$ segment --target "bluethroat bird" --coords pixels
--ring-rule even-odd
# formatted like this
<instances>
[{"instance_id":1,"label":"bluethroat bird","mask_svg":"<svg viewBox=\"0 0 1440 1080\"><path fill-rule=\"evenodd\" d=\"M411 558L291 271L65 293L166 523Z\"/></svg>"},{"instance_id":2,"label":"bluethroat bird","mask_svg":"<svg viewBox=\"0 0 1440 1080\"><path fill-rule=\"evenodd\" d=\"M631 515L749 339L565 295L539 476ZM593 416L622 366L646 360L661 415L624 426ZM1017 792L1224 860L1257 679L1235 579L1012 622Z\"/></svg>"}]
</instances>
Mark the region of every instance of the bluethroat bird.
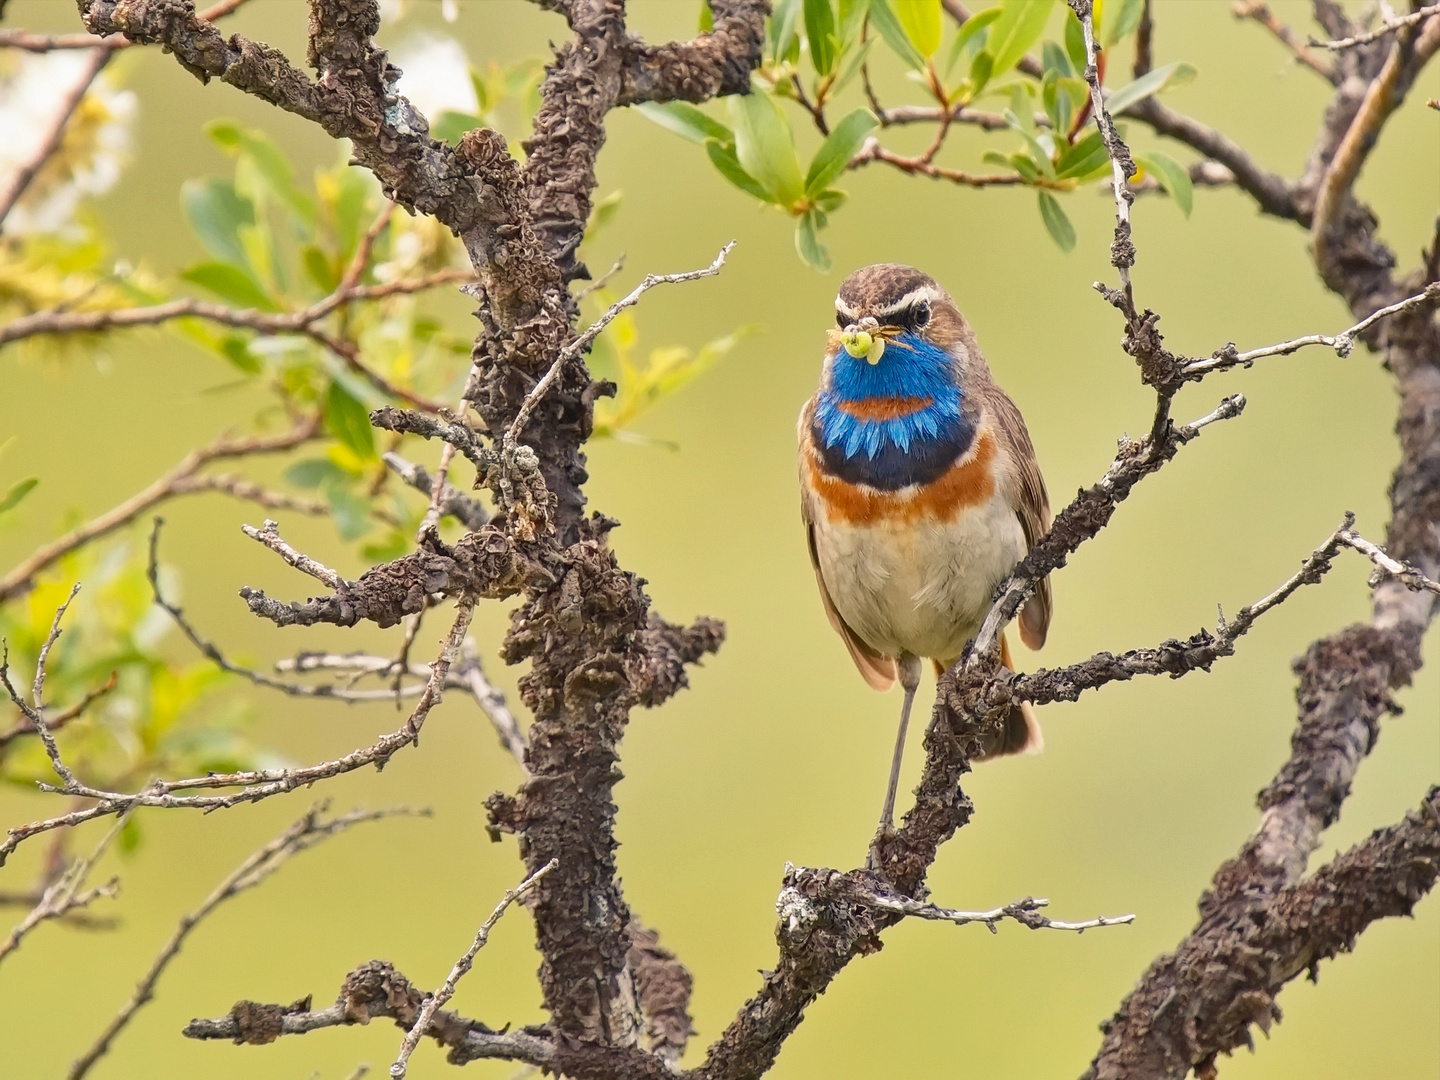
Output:
<instances>
[{"instance_id":1,"label":"bluethroat bird","mask_svg":"<svg viewBox=\"0 0 1440 1080\"><path fill-rule=\"evenodd\" d=\"M954 662L979 630L995 589L1050 525L1048 498L1026 427L1016 406L994 381L971 328L949 295L931 277L903 264L877 264L855 271L842 284L836 299L836 328L830 331L819 390L803 407L798 424L802 514L824 609L867 684L886 691L898 678L905 695L878 836L889 834L909 717L921 670L920 657L932 658L938 674ZM985 748L986 757L1040 750L1042 734L1028 703L1013 708L1003 729ZM1018 619L1020 639L1033 650L1043 646L1052 613L1048 578L1025 605ZM1001 662L1014 668L1002 636Z\"/></svg>"}]
</instances>

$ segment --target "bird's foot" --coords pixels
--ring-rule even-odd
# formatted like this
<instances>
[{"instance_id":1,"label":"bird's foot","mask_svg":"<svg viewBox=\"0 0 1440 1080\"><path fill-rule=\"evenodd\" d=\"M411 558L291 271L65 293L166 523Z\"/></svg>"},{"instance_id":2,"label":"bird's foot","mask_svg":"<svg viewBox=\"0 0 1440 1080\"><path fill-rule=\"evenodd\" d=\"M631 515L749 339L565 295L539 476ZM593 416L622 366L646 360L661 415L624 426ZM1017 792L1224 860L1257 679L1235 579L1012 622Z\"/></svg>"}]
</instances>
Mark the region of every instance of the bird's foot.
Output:
<instances>
[{"instance_id":1,"label":"bird's foot","mask_svg":"<svg viewBox=\"0 0 1440 1080\"><path fill-rule=\"evenodd\" d=\"M865 867L869 871L877 873L881 871L883 864L882 846L897 834L892 822L882 822L872 840L867 853Z\"/></svg>"}]
</instances>

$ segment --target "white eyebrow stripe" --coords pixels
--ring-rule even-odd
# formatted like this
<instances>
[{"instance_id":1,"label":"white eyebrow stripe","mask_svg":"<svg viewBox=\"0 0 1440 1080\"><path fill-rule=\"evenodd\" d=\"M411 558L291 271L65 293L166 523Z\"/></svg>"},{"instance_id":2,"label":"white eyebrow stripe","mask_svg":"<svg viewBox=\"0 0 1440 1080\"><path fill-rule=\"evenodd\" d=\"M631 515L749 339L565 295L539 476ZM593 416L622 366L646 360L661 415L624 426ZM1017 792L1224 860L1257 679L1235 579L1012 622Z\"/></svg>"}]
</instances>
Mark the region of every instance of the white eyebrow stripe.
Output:
<instances>
[{"instance_id":1,"label":"white eyebrow stripe","mask_svg":"<svg viewBox=\"0 0 1440 1080\"><path fill-rule=\"evenodd\" d=\"M923 285L906 294L893 303L884 307L873 309L873 314L877 317L891 315L908 309L921 301L934 301L939 298L939 291L930 285Z\"/></svg>"},{"instance_id":2,"label":"white eyebrow stripe","mask_svg":"<svg viewBox=\"0 0 1440 1080\"><path fill-rule=\"evenodd\" d=\"M837 313L851 321L855 321L856 315L856 311L851 307L837 295L835 302Z\"/></svg>"}]
</instances>

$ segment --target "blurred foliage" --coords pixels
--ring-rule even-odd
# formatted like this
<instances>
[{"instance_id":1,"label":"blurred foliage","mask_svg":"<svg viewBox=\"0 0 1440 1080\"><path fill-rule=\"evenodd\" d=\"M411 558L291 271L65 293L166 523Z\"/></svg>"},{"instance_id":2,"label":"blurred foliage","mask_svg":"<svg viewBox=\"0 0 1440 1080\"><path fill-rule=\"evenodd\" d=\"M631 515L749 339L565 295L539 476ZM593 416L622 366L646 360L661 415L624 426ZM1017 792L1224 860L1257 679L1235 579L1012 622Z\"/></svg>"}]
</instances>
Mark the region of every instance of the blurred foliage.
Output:
<instances>
[{"instance_id":1,"label":"blurred foliage","mask_svg":"<svg viewBox=\"0 0 1440 1080\"><path fill-rule=\"evenodd\" d=\"M204 126L212 143L234 162L231 176L190 179L181 187L179 207L206 257L167 278L114 258L103 228L83 199L101 189L80 182L122 139L101 129L125 122L98 89L87 96L61 148L26 195L20 209L57 201L74 212L60 217L20 216L27 226L0 234L0 317L7 320L42 311L110 311L155 305L190 293L247 317L301 312L346 288L378 288L469 268L460 242L435 220L387 207L371 173L348 166L348 146L304 183L279 145L267 134L222 118ZM236 378L220 388L258 384L268 402L252 420L256 431L283 431L303 416L320 416L323 434L283 469L285 483L323 498L339 536L368 561L390 560L409 551L427 501L395 480L379 456L406 440L372 428L368 413L379 405L457 401L468 369L470 327L453 332L419 291L347 300L303 331L276 333L194 317L163 323L164 328L220 362ZM114 682L56 735L65 760L84 782L108 789L135 788L151 777L264 767L262 757L243 737L248 712L222 691L234 680L205 659L179 665L159 647L170 618L153 604L143 559L122 542L82 546L49 569L28 593L0 604L0 636L7 642L12 683L27 691L41 646L72 581L85 582L47 664L46 711L51 717ZM694 350L673 344L638 357L636 320L626 311L595 341L596 372L616 384L615 398L599 403L596 434L648 442L630 427L654 403L691 381L753 331L748 326ZM453 141L475 125L497 126L512 112L526 122L538 107L540 60L469 72L479 112L442 112L435 134ZM53 778L42 743L27 733L0 744L0 780L27 786ZM30 337L9 347L26 355L61 362L103 352L107 331ZM17 512L41 478L0 474L0 524ZM588 234L598 233L620 208L619 192L598 204ZM616 297L600 287L586 301L597 317ZM8 731L23 715L9 705L0 709Z\"/></svg>"},{"instance_id":2,"label":"blurred foliage","mask_svg":"<svg viewBox=\"0 0 1440 1080\"><path fill-rule=\"evenodd\" d=\"M831 257L817 236L847 196L833 185L881 122L867 107L853 108L835 123L824 112L861 74L869 98L869 67L877 38L934 107L947 112L991 99L998 105L1009 135L1019 140L1012 150L986 149L981 159L1002 169L995 181L1036 187L1039 213L1052 239L1067 253L1076 245L1076 233L1056 193L1067 193L1110 176L1111 167L1098 131L1091 126L1083 32L1077 17L1065 7L1056 39L1044 38L1058 4L1053 0L1003 0L950 30L939 0L777 0L768 21L763 61L752 77L752 95L726 99L727 124L715 118L716 105L702 108L682 102L637 106L650 120L703 147L717 171L744 193L795 218L795 246L802 260L820 270L830 269ZM1106 101L1112 115L1195 77L1195 67L1176 61L1115 89ZM1096 0L1094 22L1101 45L1107 51L1137 31L1145 0L1108 0ZM1153 150L1136 155L1137 179L1148 172L1188 216L1194 199L1187 169L1166 154ZM781 108L784 100L803 110L802 121L829 132L803 173L791 118L802 113ZM1023 57L1039 47L1043 74L1039 77L1016 69ZM1102 52L1099 75L1104 84L1106 69Z\"/></svg>"},{"instance_id":3,"label":"blurred foliage","mask_svg":"<svg viewBox=\"0 0 1440 1080\"><path fill-rule=\"evenodd\" d=\"M47 657L44 693L47 719L53 722L91 694L95 697L79 716L64 723L55 735L66 763L82 782L108 790L134 790L153 777L285 766L276 756L259 752L245 735L254 709L224 691L234 680L205 659L179 664L160 647L172 625L168 615L153 604L143 555L124 542L87 547L61 560L30 592L0 607L0 639L4 640L11 685L28 700L38 655L73 581L85 584L64 616L59 636ZM0 780L32 789L36 781L56 782L40 739L24 734L0 744ZM7 698L0 707L5 733L27 723L23 714ZM177 592L173 576L162 568L169 593ZM132 821L126 837L133 843L139 835Z\"/></svg>"}]
</instances>

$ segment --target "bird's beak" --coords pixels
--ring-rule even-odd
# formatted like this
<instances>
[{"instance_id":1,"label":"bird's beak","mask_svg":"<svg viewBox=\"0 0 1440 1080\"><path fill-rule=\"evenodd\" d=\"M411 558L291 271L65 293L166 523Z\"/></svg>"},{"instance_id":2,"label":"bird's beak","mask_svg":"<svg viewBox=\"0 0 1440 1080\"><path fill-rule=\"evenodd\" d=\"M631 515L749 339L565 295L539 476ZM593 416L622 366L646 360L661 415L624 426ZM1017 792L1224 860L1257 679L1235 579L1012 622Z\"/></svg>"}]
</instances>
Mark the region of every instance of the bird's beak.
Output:
<instances>
[{"instance_id":1,"label":"bird's beak","mask_svg":"<svg viewBox=\"0 0 1440 1080\"><path fill-rule=\"evenodd\" d=\"M855 358L863 358L872 365L878 364L884 353L886 344L883 337L858 328L853 324L840 333L840 342L848 353Z\"/></svg>"}]
</instances>

